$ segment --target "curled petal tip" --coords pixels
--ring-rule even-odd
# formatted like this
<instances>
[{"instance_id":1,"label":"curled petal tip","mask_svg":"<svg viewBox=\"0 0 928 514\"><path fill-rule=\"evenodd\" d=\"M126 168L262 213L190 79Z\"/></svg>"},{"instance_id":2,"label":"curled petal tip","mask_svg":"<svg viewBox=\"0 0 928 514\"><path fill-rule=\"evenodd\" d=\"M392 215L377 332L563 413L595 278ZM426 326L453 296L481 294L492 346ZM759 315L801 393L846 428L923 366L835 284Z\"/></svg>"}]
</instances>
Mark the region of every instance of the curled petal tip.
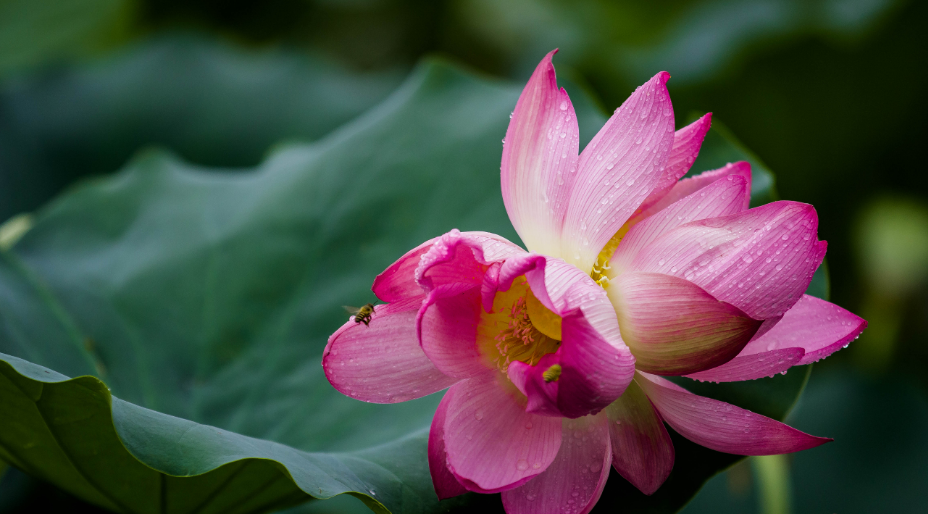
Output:
<instances>
[{"instance_id":1,"label":"curled petal tip","mask_svg":"<svg viewBox=\"0 0 928 514\"><path fill-rule=\"evenodd\" d=\"M662 71L657 74L657 75L660 79L662 83L662 84L666 84L669 80L671 77L670 73L666 71Z\"/></svg>"},{"instance_id":2,"label":"curled petal tip","mask_svg":"<svg viewBox=\"0 0 928 514\"><path fill-rule=\"evenodd\" d=\"M815 448L834 441L834 439L829 437L825 437L815 436L808 434L804 434L806 437L804 444L793 451L801 451L810 449Z\"/></svg>"},{"instance_id":3,"label":"curled petal tip","mask_svg":"<svg viewBox=\"0 0 928 514\"><path fill-rule=\"evenodd\" d=\"M553 69L553 65L552 62L553 56L559 52L559 48L555 48L546 54L542 60L540 65L547 65L547 67Z\"/></svg>"},{"instance_id":4,"label":"curled petal tip","mask_svg":"<svg viewBox=\"0 0 928 514\"><path fill-rule=\"evenodd\" d=\"M749 162L747 161L737 161L733 163L729 163L727 166L731 168L734 168L739 170L741 169L745 169L750 170L751 166Z\"/></svg>"},{"instance_id":5,"label":"curled petal tip","mask_svg":"<svg viewBox=\"0 0 928 514\"><path fill-rule=\"evenodd\" d=\"M699 124L699 129L703 138L711 126L712 117L712 113L708 112L698 119L695 123Z\"/></svg>"}]
</instances>

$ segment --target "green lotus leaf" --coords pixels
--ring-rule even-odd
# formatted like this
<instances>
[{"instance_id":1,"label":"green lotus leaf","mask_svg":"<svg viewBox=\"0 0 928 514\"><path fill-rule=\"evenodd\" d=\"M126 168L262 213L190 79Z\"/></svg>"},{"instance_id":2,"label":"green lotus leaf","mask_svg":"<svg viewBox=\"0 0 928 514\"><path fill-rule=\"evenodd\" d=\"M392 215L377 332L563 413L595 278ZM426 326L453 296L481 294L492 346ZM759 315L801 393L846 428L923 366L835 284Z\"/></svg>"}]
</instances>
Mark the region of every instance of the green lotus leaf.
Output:
<instances>
[{"instance_id":1,"label":"green lotus leaf","mask_svg":"<svg viewBox=\"0 0 928 514\"><path fill-rule=\"evenodd\" d=\"M426 460L427 431L440 394L397 405L371 405L344 397L328 385L319 362L328 335L348 318L340 306L374 300L369 288L375 275L411 247L453 228L490 231L518 241L504 210L499 183L500 142L522 85L490 81L436 60L421 65L402 87L380 105L313 144L280 147L256 168L229 170L194 166L164 151L145 151L116 175L82 183L37 212L32 226L0 256L0 459L92 503L121 513L246 513L270 511L345 494L357 497L374 511L395 513L502 512L498 496L469 494L439 504L433 492ZM652 497L644 497L614 473L596 510L624 509L629 512L674 512L683 506L707 479L740 458L707 450L673 434L678 459L668 482ZM757 412L782 419L803 388L807 369L744 384L687 384ZM573 92L585 142L606 119L582 93ZM706 141L705 156L744 153L719 131Z\"/></svg>"},{"instance_id":2,"label":"green lotus leaf","mask_svg":"<svg viewBox=\"0 0 928 514\"><path fill-rule=\"evenodd\" d=\"M282 140L315 141L383 100L403 80L400 72L353 72L336 63L313 55L279 50L247 50L192 35L154 37L80 65L75 64L6 80L0 87L0 218L35 209L77 178L117 170L141 147L156 145L170 148L185 160L215 167L254 166L264 158L268 148Z\"/></svg>"}]
</instances>

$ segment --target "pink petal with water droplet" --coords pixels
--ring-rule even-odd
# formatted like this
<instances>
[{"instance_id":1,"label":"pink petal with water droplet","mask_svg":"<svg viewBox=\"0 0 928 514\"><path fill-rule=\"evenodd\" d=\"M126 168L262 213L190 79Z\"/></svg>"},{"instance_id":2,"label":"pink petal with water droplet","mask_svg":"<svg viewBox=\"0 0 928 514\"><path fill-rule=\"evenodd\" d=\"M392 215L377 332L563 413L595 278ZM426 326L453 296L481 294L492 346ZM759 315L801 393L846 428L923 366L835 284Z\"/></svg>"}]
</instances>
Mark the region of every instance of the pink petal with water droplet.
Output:
<instances>
[{"instance_id":1,"label":"pink petal with water droplet","mask_svg":"<svg viewBox=\"0 0 928 514\"><path fill-rule=\"evenodd\" d=\"M718 169L704 172L698 175L680 180L661 199L640 212L631 221L636 222L654 215L683 198L690 196L706 187L730 176L740 177L746 182L747 186L742 193L740 205L737 212L749 209L750 201L752 177L750 164L745 161L739 161L734 163L730 163L723 167Z\"/></svg>"},{"instance_id":2,"label":"pink petal with water droplet","mask_svg":"<svg viewBox=\"0 0 928 514\"><path fill-rule=\"evenodd\" d=\"M454 393L447 406L444 428L445 449L449 469L461 484L471 491L488 493L499 492L517 487L543 472L554 461L561 443L561 419L527 413L523 397L502 374L492 370L485 375L459 382L449 390Z\"/></svg>"},{"instance_id":3,"label":"pink petal with water droplet","mask_svg":"<svg viewBox=\"0 0 928 514\"><path fill-rule=\"evenodd\" d=\"M599 499L608 477L611 458L611 447L609 440L608 420L603 414L563 421L563 436L561 446L556 458L545 472L519 487L502 493L502 501L507 514L585 514L590 512Z\"/></svg>"},{"instance_id":4,"label":"pink petal with water droplet","mask_svg":"<svg viewBox=\"0 0 928 514\"><path fill-rule=\"evenodd\" d=\"M610 260L610 276L614 276L627 269L638 253L659 237L672 229L689 222L735 214L743 210L742 199L746 191L749 191L750 185L742 176L732 176L731 180L716 180L700 190L678 200L646 218L635 218L641 221L631 227Z\"/></svg>"},{"instance_id":5,"label":"pink petal with water droplet","mask_svg":"<svg viewBox=\"0 0 928 514\"><path fill-rule=\"evenodd\" d=\"M640 385L663 419L681 435L698 444L717 451L741 455L769 455L795 452L816 447L832 440L807 434L774 420L721 401L695 395L659 376L638 372L636 376L636 383Z\"/></svg>"},{"instance_id":6,"label":"pink petal with water droplet","mask_svg":"<svg viewBox=\"0 0 928 514\"><path fill-rule=\"evenodd\" d=\"M665 72L660 72L628 98L582 152L577 171L578 176L570 193L570 199L561 234L563 245L559 256L586 272L590 271L600 251L638 208L659 181L673 143L674 118L669 94L665 85L670 76Z\"/></svg>"},{"instance_id":7,"label":"pink petal with water droplet","mask_svg":"<svg viewBox=\"0 0 928 514\"><path fill-rule=\"evenodd\" d=\"M568 205L568 197L571 186L577 176L576 170L579 148L579 132L575 111L565 90L557 88L555 71L551 61L556 50L549 53L539 64L524 89L513 112L503 147L501 170L502 193L505 206L514 227L529 250L556 256L560 249L559 232Z\"/></svg>"},{"instance_id":8,"label":"pink petal with water droplet","mask_svg":"<svg viewBox=\"0 0 928 514\"><path fill-rule=\"evenodd\" d=\"M629 268L643 271L663 273L687 279L698 285L718 299L736 306L752 318L760 320L781 316L800 299L825 255L826 243L817 239L818 218L812 206L796 202L778 201L733 215L690 222L665 233L638 253Z\"/></svg>"},{"instance_id":9,"label":"pink petal with water droplet","mask_svg":"<svg viewBox=\"0 0 928 514\"><path fill-rule=\"evenodd\" d=\"M642 204L639 210L644 211L665 196L690 169L698 154L706 134L711 126L711 113L708 113L691 124L675 132L672 148L665 165L665 169L656 187Z\"/></svg>"},{"instance_id":10,"label":"pink petal with water droplet","mask_svg":"<svg viewBox=\"0 0 928 514\"><path fill-rule=\"evenodd\" d=\"M808 364L828 356L858 337L867 325L866 321L844 309L828 302L808 295L804 295L770 330L754 338L733 360L718 367L688 376L695 379L719 382L730 381L750 380L784 372L794 365Z\"/></svg>"}]
</instances>

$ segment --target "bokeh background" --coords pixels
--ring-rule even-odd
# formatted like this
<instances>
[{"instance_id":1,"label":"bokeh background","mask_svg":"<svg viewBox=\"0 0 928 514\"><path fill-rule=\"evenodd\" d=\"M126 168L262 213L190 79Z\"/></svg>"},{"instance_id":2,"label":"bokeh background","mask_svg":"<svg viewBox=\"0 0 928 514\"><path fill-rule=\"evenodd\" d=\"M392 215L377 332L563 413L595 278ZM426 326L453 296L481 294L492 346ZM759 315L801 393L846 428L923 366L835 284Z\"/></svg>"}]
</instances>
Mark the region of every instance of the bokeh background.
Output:
<instances>
[{"instance_id":1,"label":"bokeh background","mask_svg":"<svg viewBox=\"0 0 928 514\"><path fill-rule=\"evenodd\" d=\"M255 165L276 143L317 139L385 98L423 56L436 53L492 76L523 82L546 51L559 46L558 73L589 92L610 112L637 86L661 69L671 72L670 90L678 117L711 111L776 173L780 197L815 204L820 218L820 238L827 240L832 301L865 317L871 326L851 347L816 365L806 391L788 421L812 433L834 437L836 443L785 458L747 460L712 479L684 513L928 512L928 263L928 129L928 2L897 0L670 0L652 2L589 0L262 0L0 0L0 221L35 210L68 185L85 177L116 172L137 150L154 145L167 147L193 163L233 167ZM34 512L36 508L76 504L63 493L12 470L0 479L0 512ZM322 97L328 107L321 114L314 107Z\"/></svg>"}]
</instances>

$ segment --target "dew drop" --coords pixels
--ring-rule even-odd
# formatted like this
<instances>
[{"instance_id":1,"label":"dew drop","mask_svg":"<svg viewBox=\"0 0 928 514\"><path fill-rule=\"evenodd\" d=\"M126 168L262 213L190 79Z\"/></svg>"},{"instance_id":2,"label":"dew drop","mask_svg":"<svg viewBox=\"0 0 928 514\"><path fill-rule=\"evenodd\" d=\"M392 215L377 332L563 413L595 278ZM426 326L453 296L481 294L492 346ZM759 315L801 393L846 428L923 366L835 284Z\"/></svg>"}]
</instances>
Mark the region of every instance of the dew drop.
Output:
<instances>
[{"instance_id":1,"label":"dew drop","mask_svg":"<svg viewBox=\"0 0 928 514\"><path fill-rule=\"evenodd\" d=\"M525 459L521 459L516 463L516 468L521 471L527 470L529 466L527 461Z\"/></svg>"}]
</instances>

